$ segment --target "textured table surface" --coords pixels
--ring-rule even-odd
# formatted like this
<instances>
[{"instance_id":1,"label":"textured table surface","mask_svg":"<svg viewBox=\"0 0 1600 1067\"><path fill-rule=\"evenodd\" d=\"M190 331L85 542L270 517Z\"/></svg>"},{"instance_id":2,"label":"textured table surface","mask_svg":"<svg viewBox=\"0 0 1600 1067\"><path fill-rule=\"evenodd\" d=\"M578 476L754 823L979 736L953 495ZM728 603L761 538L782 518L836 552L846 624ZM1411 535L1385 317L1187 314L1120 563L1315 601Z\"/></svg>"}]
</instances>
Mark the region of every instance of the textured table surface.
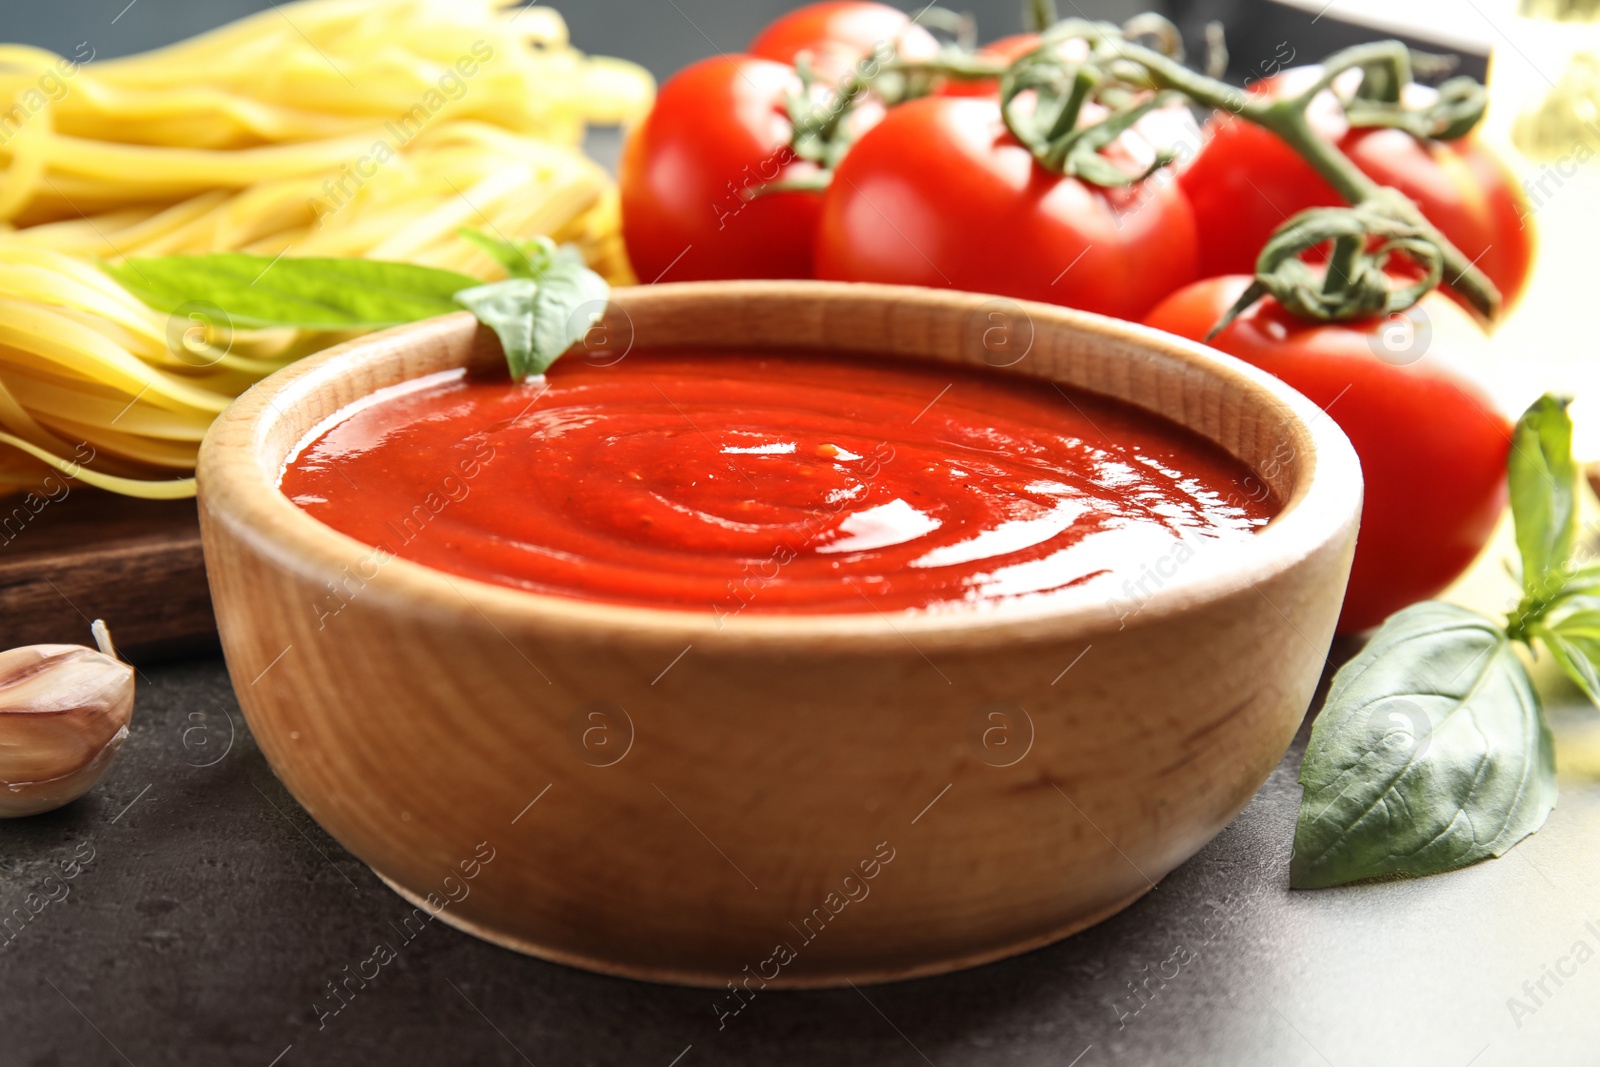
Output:
<instances>
[{"instance_id":1,"label":"textured table surface","mask_svg":"<svg viewBox=\"0 0 1600 1067\"><path fill-rule=\"evenodd\" d=\"M1502 860L1439 878L1309 893L1286 889L1299 743L1246 811L1212 844L1126 912L1072 939L1018 958L952 976L856 990L762 994L719 1031L713 993L609 979L519 956L435 923L398 949L398 957L333 1015L327 986L389 941L409 907L315 825L278 783L245 729L220 659L145 668L132 736L105 782L87 798L52 815L0 824L0 920L48 898L37 914L0 929L0 1066L121 1064L626 1064L689 1067L712 1064L1161 1065L1439 1065L1597 1064L1600 1055L1600 786L1591 778L1565 777L1561 802L1545 829ZM1558 736L1592 731L1592 713L1558 715Z\"/></svg>"}]
</instances>

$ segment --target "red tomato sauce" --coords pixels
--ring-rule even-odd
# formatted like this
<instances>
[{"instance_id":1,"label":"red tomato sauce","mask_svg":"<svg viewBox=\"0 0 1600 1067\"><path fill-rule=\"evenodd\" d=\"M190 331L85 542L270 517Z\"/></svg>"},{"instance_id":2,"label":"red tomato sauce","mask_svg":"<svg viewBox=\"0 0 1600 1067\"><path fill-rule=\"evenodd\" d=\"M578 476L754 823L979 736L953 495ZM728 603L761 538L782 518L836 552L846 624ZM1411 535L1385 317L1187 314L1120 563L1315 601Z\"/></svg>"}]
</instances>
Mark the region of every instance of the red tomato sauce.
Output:
<instances>
[{"instance_id":1,"label":"red tomato sauce","mask_svg":"<svg viewBox=\"0 0 1600 1067\"><path fill-rule=\"evenodd\" d=\"M1191 432L1122 403L1028 379L930 363L798 354L635 352L610 367L572 359L519 386L447 373L400 385L342 413L286 463L281 490L314 517L355 539L440 571L527 590L594 601L731 614L901 611L980 606L1085 589L1123 600L1149 594L1208 543L1247 540L1278 508L1245 465Z\"/></svg>"}]
</instances>

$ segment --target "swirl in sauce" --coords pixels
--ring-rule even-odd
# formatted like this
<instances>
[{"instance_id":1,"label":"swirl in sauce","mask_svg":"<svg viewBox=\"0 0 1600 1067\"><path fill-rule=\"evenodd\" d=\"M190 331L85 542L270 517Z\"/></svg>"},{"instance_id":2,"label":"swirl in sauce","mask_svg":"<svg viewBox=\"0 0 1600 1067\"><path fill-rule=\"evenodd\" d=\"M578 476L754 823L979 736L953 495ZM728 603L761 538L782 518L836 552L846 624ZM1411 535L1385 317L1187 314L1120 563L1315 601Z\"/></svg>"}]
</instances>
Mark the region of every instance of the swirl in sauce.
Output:
<instances>
[{"instance_id":1,"label":"swirl in sauce","mask_svg":"<svg viewBox=\"0 0 1600 1067\"><path fill-rule=\"evenodd\" d=\"M1056 595L1073 587L1121 598L1158 561L1184 561L1207 544L1245 541L1278 510L1245 466L1193 433L1130 406L1030 379L928 363L801 354L750 355L674 352L633 353L614 366L596 367L575 358L524 384L474 380L453 372L405 383L342 412L284 466L282 491L313 516L353 538L441 571L537 592L605 602L717 612L820 613L951 609Z\"/></svg>"}]
</instances>

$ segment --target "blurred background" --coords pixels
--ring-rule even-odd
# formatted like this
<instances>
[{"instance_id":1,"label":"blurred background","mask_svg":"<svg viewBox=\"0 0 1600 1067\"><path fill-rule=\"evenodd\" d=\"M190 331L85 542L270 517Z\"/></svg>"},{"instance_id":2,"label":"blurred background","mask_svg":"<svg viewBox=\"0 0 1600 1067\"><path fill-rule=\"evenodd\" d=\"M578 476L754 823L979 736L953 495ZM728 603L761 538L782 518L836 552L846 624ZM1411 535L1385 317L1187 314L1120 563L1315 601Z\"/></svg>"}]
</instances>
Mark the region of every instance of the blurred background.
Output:
<instances>
[{"instance_id":1,"label":"blurred background","mask_svg":"<svg viewBox=\"0 0 1600 1067\"><path fill-rule=\"evenodd\" d=\"M1156 10L1182 23L1195 41L1206 20L1221 20L1228 29L1234 77L1242 79L1283 40L1303 42L1305 51L1319 55L1357 41L1399 35L1464 55L1466 71L1479 74L1495 35L1488 16L1471 6L1479 0L1405 0L1399 4L1359 0L1274 2L1270 0L1061 0L1059 13L1120 22L1141 11ZM804 5L802 0L583 0L554 5L568 22L575 45L587 51L625 57L644 64L659 79L714 51L737 52L777 14ZM104 0L79 0L65 4L7 3L5 38L66 53L86 40L102 58L158 47L276 5L269 0ZM1002 37L1023 30L1023 0L959 0L942 5L973 14L984 39ZM909 2L898 4L910 11L921 5Z\"/></svg>"},{"instance_id":2,"label":"blurred background","mask_svg":"<svg viewBox=\"0 0 1600 1067\"><path fill-rule=\"evenodd\" d=\"M714 51L738 52L765 24L782 12L804 5L800 0L580 0L553 4L569 24L574 43L585 51L625 57L645 65L659 79ZM136 0L129 8L127 0L80 0L66 5L8 3L6 38L68 53L80 41L89 40L103 57L120 55L157 47L275 5L268 0ZM976 0L949 5L974 13L985 36L1000 36L1021 30L1022 0ZM1091 17L1121 20L1145 7L1139 0L1080 0Z\"/></svg>"}]
</instances>

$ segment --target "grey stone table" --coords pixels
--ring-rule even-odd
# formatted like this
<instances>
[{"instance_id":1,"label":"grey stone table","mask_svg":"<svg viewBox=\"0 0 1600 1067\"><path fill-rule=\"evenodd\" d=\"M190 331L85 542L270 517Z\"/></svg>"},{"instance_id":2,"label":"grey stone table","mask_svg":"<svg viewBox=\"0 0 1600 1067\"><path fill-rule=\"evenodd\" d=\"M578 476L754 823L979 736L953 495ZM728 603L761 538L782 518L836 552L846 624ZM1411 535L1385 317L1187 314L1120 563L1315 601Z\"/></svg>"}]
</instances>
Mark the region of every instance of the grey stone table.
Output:
<instances>
[{"instance_id":1,"label":"grey stone table","mask_svg":"<svg viewBox=\"0 0 1600 1067\"><path fill-rule=\"evenodd\" d=\"M941 978L839 991L762 994L719 1031L711 993L607 978L519 956L434 922L398 949L398 957L340 1004L327 991L383 942L401 944L393 926L411 909L315 825L280 785L249 737L219 659L145 668L132 735L107 780L90 796L52 815L0 824L0 959L0 1067L44 1065L585 1064L697 1067L714 1064L1031 1065L1269 1065L1283 1067L1574 1065L1600 1062L1600 783L1578 774L1564 777L1561 802L1546 828L1503 860L1442 877L1310 893L1288 891L1287 871L1303 736L1248 809L1206 849L1129 910L1076 937L1016 959ZM1558 715L1558 738L1592 743L1596 716L1574 709Z\"/></svg>"}]
</instances>

